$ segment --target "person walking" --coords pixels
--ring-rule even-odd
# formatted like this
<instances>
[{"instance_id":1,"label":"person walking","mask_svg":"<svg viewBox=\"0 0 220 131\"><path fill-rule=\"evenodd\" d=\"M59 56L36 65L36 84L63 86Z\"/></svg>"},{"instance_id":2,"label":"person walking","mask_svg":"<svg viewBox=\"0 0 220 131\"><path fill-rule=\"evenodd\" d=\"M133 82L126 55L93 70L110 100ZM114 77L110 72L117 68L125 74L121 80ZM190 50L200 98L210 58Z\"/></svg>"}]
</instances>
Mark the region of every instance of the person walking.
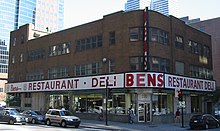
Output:
<instances>
[{"instance_id":1,"label":"person walking","mask_svg":"<svg viewBox=\"0 0 220 131\"><path fill-rule=\"evenodd\" d=\"M178 108L175 114L176 123L180 123L180 112Z\"/></svg>"},{"instance_id":2,"label":"person walking","mask_svg":"<svg viewBox=\"0 0 220 131\"><path fill-rule=\"evenodd\" d=\"M131 108L129 108L128 113L129 123L132 124L134 123L134 115L135 117L134 110Z\"/></svg>"}]
</instances>

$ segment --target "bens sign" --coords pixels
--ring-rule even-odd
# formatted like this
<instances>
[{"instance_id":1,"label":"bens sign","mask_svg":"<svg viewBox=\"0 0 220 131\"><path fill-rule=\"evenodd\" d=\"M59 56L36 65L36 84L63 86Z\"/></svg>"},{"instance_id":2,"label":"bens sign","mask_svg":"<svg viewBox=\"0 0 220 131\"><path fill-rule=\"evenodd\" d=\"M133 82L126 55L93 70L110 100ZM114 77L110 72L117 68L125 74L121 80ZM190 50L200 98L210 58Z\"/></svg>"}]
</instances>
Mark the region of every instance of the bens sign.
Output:
<instances>
[{"instance_id":1,"label":"bens sign","mask_svg":"<svg viewBox=\"0 0 220 131\"><path fill-rule=\"evenodd\" d=\"M139 72L137 73L126 73L125 76L125 87L152 87L159 88L157 87L164 88L171 88L173 89L178 88L188 90L207 91L214 91L215 89L215 81L201 79L197 79L188 77L184 77L180 76L167 74L161 73L153 73L143 72Z\"/></svg>"},{"instance_id":2,"label":"bens sign","mask_svg":"<svg viewBox=\"0 0 220 131\"><path fill-rule=\"evenodd\" d=\"M193 78L180 76L161 73L143 72L134 72L136 73L115 74L109 75L105 75L86 77L72 78L64 79L60 79L41 81L37 81L17 83L12 83L6 84L6 92L27 92L50 91L72 90L95 89L101 89L106 87L111 88L134 88L138 87L149 88L171 88L173 89L178 88L187 90L208 91L214 91L215 89L215 81L201 79L197 79Z\"/></svg>"}]
</instances>

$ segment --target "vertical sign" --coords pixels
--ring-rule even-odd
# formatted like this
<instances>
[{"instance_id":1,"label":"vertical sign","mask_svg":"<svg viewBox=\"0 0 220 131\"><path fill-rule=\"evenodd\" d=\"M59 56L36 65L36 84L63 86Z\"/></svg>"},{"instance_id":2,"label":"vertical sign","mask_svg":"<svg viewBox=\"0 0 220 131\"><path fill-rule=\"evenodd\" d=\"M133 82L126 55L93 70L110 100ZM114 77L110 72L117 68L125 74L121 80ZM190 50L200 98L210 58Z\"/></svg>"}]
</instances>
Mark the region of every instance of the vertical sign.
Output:
<instances>
[{"instance_id":1,"label":"vertical sign","mask_svg":"<svg viewBox=\"0 0 220 131\"><path fill-rule=\"evenodd\" d=\"M148 69L148 53L149 49L147 48L149 48L148 43L149 43L149 39L148 35L149 36L148 21L148 7L146 7L146 9L144 11L143 16L144 26L143 33L144 31L143 35L144 33L143 49L144 55L143 59L144 65L144 71L147 71Z\"/></svg>"}]
</instances>

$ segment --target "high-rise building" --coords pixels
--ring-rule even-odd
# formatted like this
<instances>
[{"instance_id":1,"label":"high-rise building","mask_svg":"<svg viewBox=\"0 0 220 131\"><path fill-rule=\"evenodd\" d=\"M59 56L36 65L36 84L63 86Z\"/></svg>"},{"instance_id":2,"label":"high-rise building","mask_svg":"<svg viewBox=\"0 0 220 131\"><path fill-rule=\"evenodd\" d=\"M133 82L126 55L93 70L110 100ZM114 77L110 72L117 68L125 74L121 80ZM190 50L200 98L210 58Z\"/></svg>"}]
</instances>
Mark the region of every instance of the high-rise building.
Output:
<instances>
[{"instance_id":1,"label":"high-rise building","mask_svg":"<svg viewBox=\"0 0 220 131\"><path fill-rule=\"evenodd\" d=\"M177 0L127 0L127 3L125 5L125 11L136 10L141 9L145 9L143 8L147 7L151 10L153 10L161 13L165 15L169 15L178 16L178 12L177 7L178 9L178 4Z\"/></svg>"},{"instance_id":2,"label":"high-rise building","mask_svg":"<svg viewBox=\"0 0 220 131\"><path fill-rule=\"evenodd\" d=\"M140 9L144 9L145 7L149 7L150 5L151 0L127 0L127 3L125 3L125 11L136 10Z\"/></svg>"},{"instance_id":3,"label":"high-rise building","mask_svg":"<svg viewBox=\"0 0 220 131\"><path fill-rule=\"evenodd\" d=\"M45 30L50 31L57 31L62 29L63 28L64 8L64 0L1 0L0 3L0 44L1 48L0 59L0 73L7 73L8 61L7 63L8 56L10 32L16 29L25 24L30 23L34 25L35 25L35 29Z\"/></svg>"}]
</instances>

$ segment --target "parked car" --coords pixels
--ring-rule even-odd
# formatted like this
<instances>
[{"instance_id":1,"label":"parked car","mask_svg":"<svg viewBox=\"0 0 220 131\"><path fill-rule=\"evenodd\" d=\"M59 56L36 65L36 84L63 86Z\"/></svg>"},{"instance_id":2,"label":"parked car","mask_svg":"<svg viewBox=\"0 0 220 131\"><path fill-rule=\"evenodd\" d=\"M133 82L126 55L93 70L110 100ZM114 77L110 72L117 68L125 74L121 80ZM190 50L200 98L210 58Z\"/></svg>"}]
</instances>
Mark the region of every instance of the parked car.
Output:
<instances>
[{"instance_id":1,"label":"parked car","mask_svg":"<svg viewBox=\"0 0 220 131\"><path fill-rule=\"evenodd\" d=\"M6 110L13 110L13 111L21 113L20 112L20 110L16 108L11 107L7 107L3 109Z\"/></svg>"},{"instance_id":2,"label":"parked car","mask_svg":"<svg viewBox=\"0 0 220 131\"><path fill-rule=\"evenodd\" d=\"M21 123L23 126L26 122L25 117L18 112L17 111L9 110L1 110L0 113L0 122L6 122L10 124L19 123Z\"/></svg>"},{"instance_id":3,"label":"parked car","mask_svg":"<svg viewBox=\"0 0 220 131\"><path fill-rule=\"evenodd\" d=\"M38 124L46 122L45 121L45 117L40 111L36 110L26 110L21 113L26 117L26 122L34 124L38 123Z\"/></svg>"},{"instance_id":4,"label":"parked car","mask_svg":"<svg viewBox=\"0 0 220 131\"><path fill-rule=\"evenodd\" d=\"M219 120L218 120L213 116L209 114L199 114L197 115L193 115L190 120L189 125L191 129L200 128L206 129L211 128L219 128L220 124Z\"/></svg>"},{"instance_id":5,"label":"parked car","mask_svg":"<svg viewBox=\"0 0 220 131\"><path fill-rule=\"evenodd\" d=\"M77 129L79 126L81 121L78 117L74 116L73 115L70 111L66 110L54 109L49 109L45 115L46 124L49 125L51 125L51 123L56 123L63 127L66 127L68 125L72 125L76 127Z\"/></svg>"}]
</instances>

